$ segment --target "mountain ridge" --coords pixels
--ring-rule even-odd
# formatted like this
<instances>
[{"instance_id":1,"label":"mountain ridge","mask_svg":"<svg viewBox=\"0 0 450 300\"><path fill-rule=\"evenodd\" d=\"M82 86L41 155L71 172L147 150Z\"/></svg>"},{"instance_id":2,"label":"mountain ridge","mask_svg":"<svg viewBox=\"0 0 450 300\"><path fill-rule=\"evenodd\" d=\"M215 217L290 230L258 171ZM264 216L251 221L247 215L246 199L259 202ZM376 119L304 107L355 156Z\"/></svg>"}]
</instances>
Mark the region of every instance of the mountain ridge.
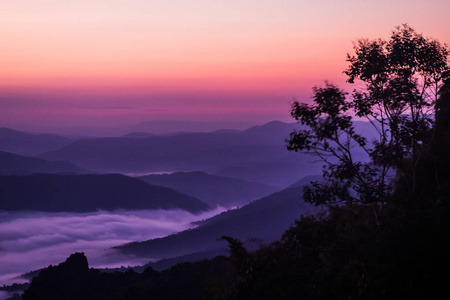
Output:
<instances>
[{"instance_id":1,"label":"mountain ridge","mask_svg":"<svg viewBox=\"0 0 450 300\"><path fill-rule=\"evenodd\" d=\"M165 259L188 255L194 253L203 252L221 248L225 249L227 245L218 243L218 239L225 235L244 240L251 238L262 239L263 243L270 242L277 238L302 215L308 215L317 212L321 209L301 200L301 186L283 190L252 202L240 208L227 211L213 217L195 223L198 227L160 238L139 242L134 242L114 247L117 250L125 254L130 254L155 259Z\"/></svg>"},{"instance_id":2,"label":"mountain ridge","mask_svg":"<svg viewBox=\"0 0 450 300\"><path fill-rule=\"evenodd\" d=\"M200 200L169 188L151 185L140 180L118 174L99 175L97 174L79 175L35 174L23 176L0 176L0 209L13 211L22 210L58 212L91 212L99 209L112 211L118 209L179 209L186 210L192 213L198 213L209 210L209 206Z\"/></svg>"},{"instance_id":3,"label":"mountain ridge","mask_svg":"<svg viewBox=\"0 0 450 300\"><path fill-rule=\"evenodd\" d=\"M271 166L282 164L289 166L297 170L305 169L307 156L287 151L284 140L295 127L295 123L272 122L265 125L253 127L247 130L237 132L224 131L205 133L189 133L174 135L161 135L138 138L104 138L79 140L58 150L45 153L39 157L46 159L70 161L88 169L99 172L137 173L192 171L203 171L211 174L229 168L245 165L258 165L265 164L269 167L262 170L268 176L262 177L262 181L239 178L245 180L283 187L291 184L289 173L278 182L274 182L270 175L273 171Z\"/></svg>"},{"instance_id":4,"label":"mountain ridge","mask_svg":"<svg viewBox=\"0 0 450 300\"><path fill-rule=\"evenodd\" d=\"M33 134L15 130L13 129L2 127L4 128L0 128L0 151L10 152L15 154L29 156L35 156L49 151L58 149L71 143L75 140L72 139L52 134Z\"/></svg>"},{"instance_id":5,"label":"mountain ridge","mask_svg":"<svg viewBox=\"0 0 450 300\"><path fill-rule=\"evenodd\" d=\"M0 151L0 175L26 175L34 173L75 173L84 174L93 173L90 171L82 168L70 162L58 161L46 161L46 160L34 157L23 156L8 152Z\"/></svg>"},{"instance_id":6,"label":"mountain ridge","mask_svg":"<svg viewBox=\"0 0 450 300\"><path fill-rule=\"evenodd\" d=\"M212 206L220 206L226 208L245 205L254 200L270 194L278 190L278 188L273 186L245 181L227 177L212 175L199 171L191 172L177 172L169 174L151 175L142 176L138 178L148 183L161 186L172 188L186 194L196 197Z\"/></svg>"}]
</instances>

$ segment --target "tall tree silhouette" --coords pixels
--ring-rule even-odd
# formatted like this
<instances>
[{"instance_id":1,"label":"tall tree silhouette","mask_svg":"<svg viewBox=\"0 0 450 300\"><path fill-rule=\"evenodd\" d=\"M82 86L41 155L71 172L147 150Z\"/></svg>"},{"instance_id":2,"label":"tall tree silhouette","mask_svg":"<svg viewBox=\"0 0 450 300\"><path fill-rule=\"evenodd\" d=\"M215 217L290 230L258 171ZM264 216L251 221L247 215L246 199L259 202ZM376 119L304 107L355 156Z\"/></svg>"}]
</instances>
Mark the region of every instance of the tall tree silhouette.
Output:
<instances>
[{"instance_id":1,"label":"tall tree silhouette","mask_svg":"<svg viewBox=\"0 0 450 300\"><path fill-rule=\"evenodd\" d=\"M417 167L426 147L433 140L437 100L444 81L449 75L448 57L449 53L447 46L433 39L424 37L406 24L395 28L389 40L378 40L359 39L354 46L354 53L347 56L349 67L344 71L350 84L359 82L363 88L355 88L350 98L344 91L329 83L322 87L314 87L313 105L296 102L292 104L291 116L309 129L292 132L288 141L288 150L309 152L321 158L326 164L324 170L325 184L314 182L303 191L305 200L315 203L358 202L366 203L383 202L392 191L392 169L408 177L407 183L409 195L413 196L417 186ZM356 133L352 122L355 117L366 119L374 127L378 134L377 138L372 141ZM367 160L355 160L354 153L355 146L361 148L367 155Z\"/></svg>"}]
</instances>

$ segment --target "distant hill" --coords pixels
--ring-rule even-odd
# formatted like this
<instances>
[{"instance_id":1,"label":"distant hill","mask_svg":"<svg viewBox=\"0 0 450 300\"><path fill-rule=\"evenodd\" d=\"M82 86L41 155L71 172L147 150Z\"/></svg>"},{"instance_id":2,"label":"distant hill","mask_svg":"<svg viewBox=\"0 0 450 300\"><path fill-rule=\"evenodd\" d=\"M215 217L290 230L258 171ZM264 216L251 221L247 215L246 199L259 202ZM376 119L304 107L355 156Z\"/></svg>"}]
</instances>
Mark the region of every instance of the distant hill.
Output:
<instances>
[{"instance_id":1,"label":"distant hill","mask_svg":"<svg viewBox=\"0 0 450 300\"><path fill-rule=\"evenodd\" d=\"M127 134L122 136L122 138L146 138L154 136L156 136L156 134L144 132L131 132Z\"/></svg>"},{"instance_id":2,"label":"distant hill","mask_svg":"<svg viewBox=\"0 0 450 300\"><path fill-rule=\"evenodd\" d=\"M174 135L194 133L208 133L215 134L228 133L235 134L238 138L247 143L268 144L278 144L283 143L285 138L289 135L293 128L298 127L293 123L286 123L279 121L272 121L263 125L258 125L250 127L250 123L241 123L248 125L249 128L240 128L245 126L236 126L242 130L234 129L222 129L208 130L204 127L200 127L196 130L188 127L181 127L176 121L173 126L174 131L168 132L163 131L158 134L151 132L131 132L121 137L134 138L145 138L157 135ZM217 123L211 122L211 124L215 124L214 128L221 125L226 127L228 123ZM199 122L200 125L205 123ZM174 128L178 128L177 132ZM147 123L152 125L152 122ZM167 121L168 124L172 123ZM157 132L161 131L155 130Z\"/></svg>"},{"instance_id":3,"label":"distant hill","mask_svg":"<svg viewBox=\"0 0 450 300\"><path fill-rule=\"evenodd\" d=\"M317 212L318 208L312 205L305 203L301 200L301 187L287 189L273 194L267 197L257 200L241 208L225 212L211 218L198 223L198 227L165 237L142 242L136 242L116 247L115 248L124 253L136 255L144 257L162 259L176 257L199 252L216 251L219 247L225 249L226 244L217 241L221 236L226 235L245 240L253 237L262 239L265 243L276 239L297 219L302 215L306 215Z\"/></svg>"},{"instance_id":4,"label":"distant hill","mask_svg":"<svg viewBox=\"0 0 450 300\"><path fill-rule=\"evenodd\" d=\"M180 132L210 132L218 130L226 129L243 130L255 125L254 123L248 122L219 122L197 121L180 121L158 120L143 122L139 124L131 126L127 129L131 132L146 132L156 134L164 134Z\"/></svg>"},{"instance_id":5,"label":"distant hill","mask_svg":"<svg viewBox=\"0 0 450 300\"><path fill-rule=\"evenodd\" d=\"M160 136L152 136L145 138L104 138L79 140L58 150L49 152L41 156L43 159L70 161L88 169L99 172L140 173L190 171L203 171L211 174L223 170L259 165L274 166L281 166L286 171L295 170L295 177L285 173L282 180L273 180L274 174L284 174L279 170L274 171L273 167L263 169L259 180L253 180L249 178L236 177L233 173L226 174L218 173L218 175L284 187L292 183L292 179L303 175L297 171L308 169L304 165L310 165L311 157L306 155L286 151L285 140L296 125L279 122L272 122L262 126L253 127L244 131L222 131L206 133L188 133Z\"/></svg>"},{"instance_id":6,"label":"distant hill","mask_svg":"<svg viewBox=\"0 0 450 300\"><path fill-rule=\"evenodd\" d=\"M172 174L150 175L139 177L139 179L151 184L172 188L181 192L198 198L211 206L221 206L226 208L230 208L234 206L242 206L254 200L270 194L278 190L276 187L263 184L250 182L219 176L210 175L203 172L177 172Z\"/></svg>"},{"instance_id":7,"label":"distant hill","mask_svg":"<svg viewBox=\"0 0 450 300\"><path fill-rule=\"evenodd\" d=\"M67 145L73 142L73 140L68 138L50 134L34 134L26 133L6 128L0 128L0 151L4 151L27 156L33 156L57 149Z\"/></svg>"},{"instance_id":8,"label":"distant hill","mask_svg":"<svg viewBox=\"0 0 450 300\"><path fill-rule=\"evenodd\" d=\"M133 209L181 209L194 213L198 213L208 210L209 206L203 202L193 197L185 195L169 188L154 186L137 179L117 174L99 175L70 175L37 174L24 176L0 176L0 210L25 210L48 211L86 212L98 210Z\"/></svg>"},{"instance_id":9,"label":"distant hill","mask_svg":"<svg viewBox=\"0 0 450 300\"><path fill-rule=\"evenodd\" d=\"M254 126L237 134L242 141L251 144L274 145L284 145L286 140L289 136L289 134L295 129L303 128L303 127L295 123L287 123L279 121L272 121L265 124L257 126Z\"/></svg>"},{"instance_id":10,"label":"distant hill","mask_svg":"<svg viewBox=\"0 0 450 300\"><path fill-rule=\"evenodd\" d=\"M155 172L203 171L210 174L266 184L283 188L289 186L295 179L303 176L320 174L322 163L317 158L304 153L287 152L285 140L294 129L302 128L299 124L274 121L260 126L255 126L243 131L234 131L222 130L217 132L201 133L186 133L151 136L144 138L100 138L79 140L60 149L43 154L39 157L49 160L70 161L82 167L96 172L145 174ZM366 122L356 122L356 132L362 131L371 138L377 134ZM356 152L354 156L362 154Z\"/></svg>"},{"instance_id":11,"label":"distant hill","mask_svg":"<svg viewBox=\"0 0 450 300\"><path fill-rule=\"evenodd\" d=\"M305 185L309 185L311 181L316 181L320 183L323 183L324 181L323 175L312 175L310 176L306 176L295 182L291 185L289 186L290 188L303 186Z\"/></svg>"},{"instance_id":12,"label":"distant hill","mask_svg":"<svg viewBox=\"0 0 450 300\"><path fill-rule=\"evenodd\" d=\"M84 174L91 173L90 171L81 168L72 163L68 162L56 161L47 161L39 158L22 156L7 152L0 151L0 175L24 175L36 173L73 173Z\"/></svg>"},{"instance_id":13,"label":"distant hill","mask_svg":"<svg viewBox=\"0 0 450 300\"><path fill-rule=\"evenodd\" d=\"M247 181L264 183L284 188L292 184L295 179L303 176L307 176L321 173L321 164L313 163L316 159L304 154L296 153L289 153L290 155L286 157L267 162L249 162L230 166L213 173L214 175L234 178Z\"/></svg>"}]
</instances>

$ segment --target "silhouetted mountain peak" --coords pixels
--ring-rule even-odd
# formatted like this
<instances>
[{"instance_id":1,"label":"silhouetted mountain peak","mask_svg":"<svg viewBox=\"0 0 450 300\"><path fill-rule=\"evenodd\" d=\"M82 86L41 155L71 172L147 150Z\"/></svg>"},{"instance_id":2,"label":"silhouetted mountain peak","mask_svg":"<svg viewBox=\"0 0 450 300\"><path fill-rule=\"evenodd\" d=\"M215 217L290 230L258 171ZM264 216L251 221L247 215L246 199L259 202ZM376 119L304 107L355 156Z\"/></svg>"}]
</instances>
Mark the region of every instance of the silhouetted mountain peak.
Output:
<instances>
[{"instance_id":1,"label":"silhouetted mountain peak","mask_svg":"<svg viewBox=\"0 0 450 300\"><path fill-rule=\"evenodd\" d=\"M87 257L85 256L84 252L77 252L70 255L63 264L63 265L67 270L72 271L79 271L88 270L89 268Z\"/></svg>"},{"instance_id":2,"label":"silhouetted mountain peak","mask_svg":"<svg viewBox=\"0 0 450 300\"><path fill-rule=\"evenodd\" d=\"M289 123L283 122L278 120L275 120L268 122L260 126L270 127L268 126L284 126L286 124L291 124Z\"/></svg>"}]
</instances>

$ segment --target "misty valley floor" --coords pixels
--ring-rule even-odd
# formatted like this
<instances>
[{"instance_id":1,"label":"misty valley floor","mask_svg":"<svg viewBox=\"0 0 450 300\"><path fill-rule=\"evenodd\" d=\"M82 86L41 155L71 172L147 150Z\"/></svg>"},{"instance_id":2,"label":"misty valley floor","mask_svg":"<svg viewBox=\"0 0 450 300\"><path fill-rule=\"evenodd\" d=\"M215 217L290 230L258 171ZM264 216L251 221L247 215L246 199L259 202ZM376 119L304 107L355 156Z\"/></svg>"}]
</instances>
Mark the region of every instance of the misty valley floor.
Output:
<instances>
[{"instance_id":1,"label":"misty valley floor","mask_svg":"<svg viewBox=\"0 0 450 300\"><path fill-rule=\"evenodd\" d=\"M207 218L221 212L221 208L199 215L194 215L182 210L128 211L81 213L12 212L0 212L0 263L2 267L0 272L0 284L10 284L14 282L21 282L16 277L24 273L53 265L65 260L72 252L83 251L88 255L91 266L98 268L111 268L141 265L149 262L149 259L140 257L126 256L110 249L111 247L135 241L141 241L161 237L190 228L195 227L192 222Z\"/></svg>"}]
</instances>

